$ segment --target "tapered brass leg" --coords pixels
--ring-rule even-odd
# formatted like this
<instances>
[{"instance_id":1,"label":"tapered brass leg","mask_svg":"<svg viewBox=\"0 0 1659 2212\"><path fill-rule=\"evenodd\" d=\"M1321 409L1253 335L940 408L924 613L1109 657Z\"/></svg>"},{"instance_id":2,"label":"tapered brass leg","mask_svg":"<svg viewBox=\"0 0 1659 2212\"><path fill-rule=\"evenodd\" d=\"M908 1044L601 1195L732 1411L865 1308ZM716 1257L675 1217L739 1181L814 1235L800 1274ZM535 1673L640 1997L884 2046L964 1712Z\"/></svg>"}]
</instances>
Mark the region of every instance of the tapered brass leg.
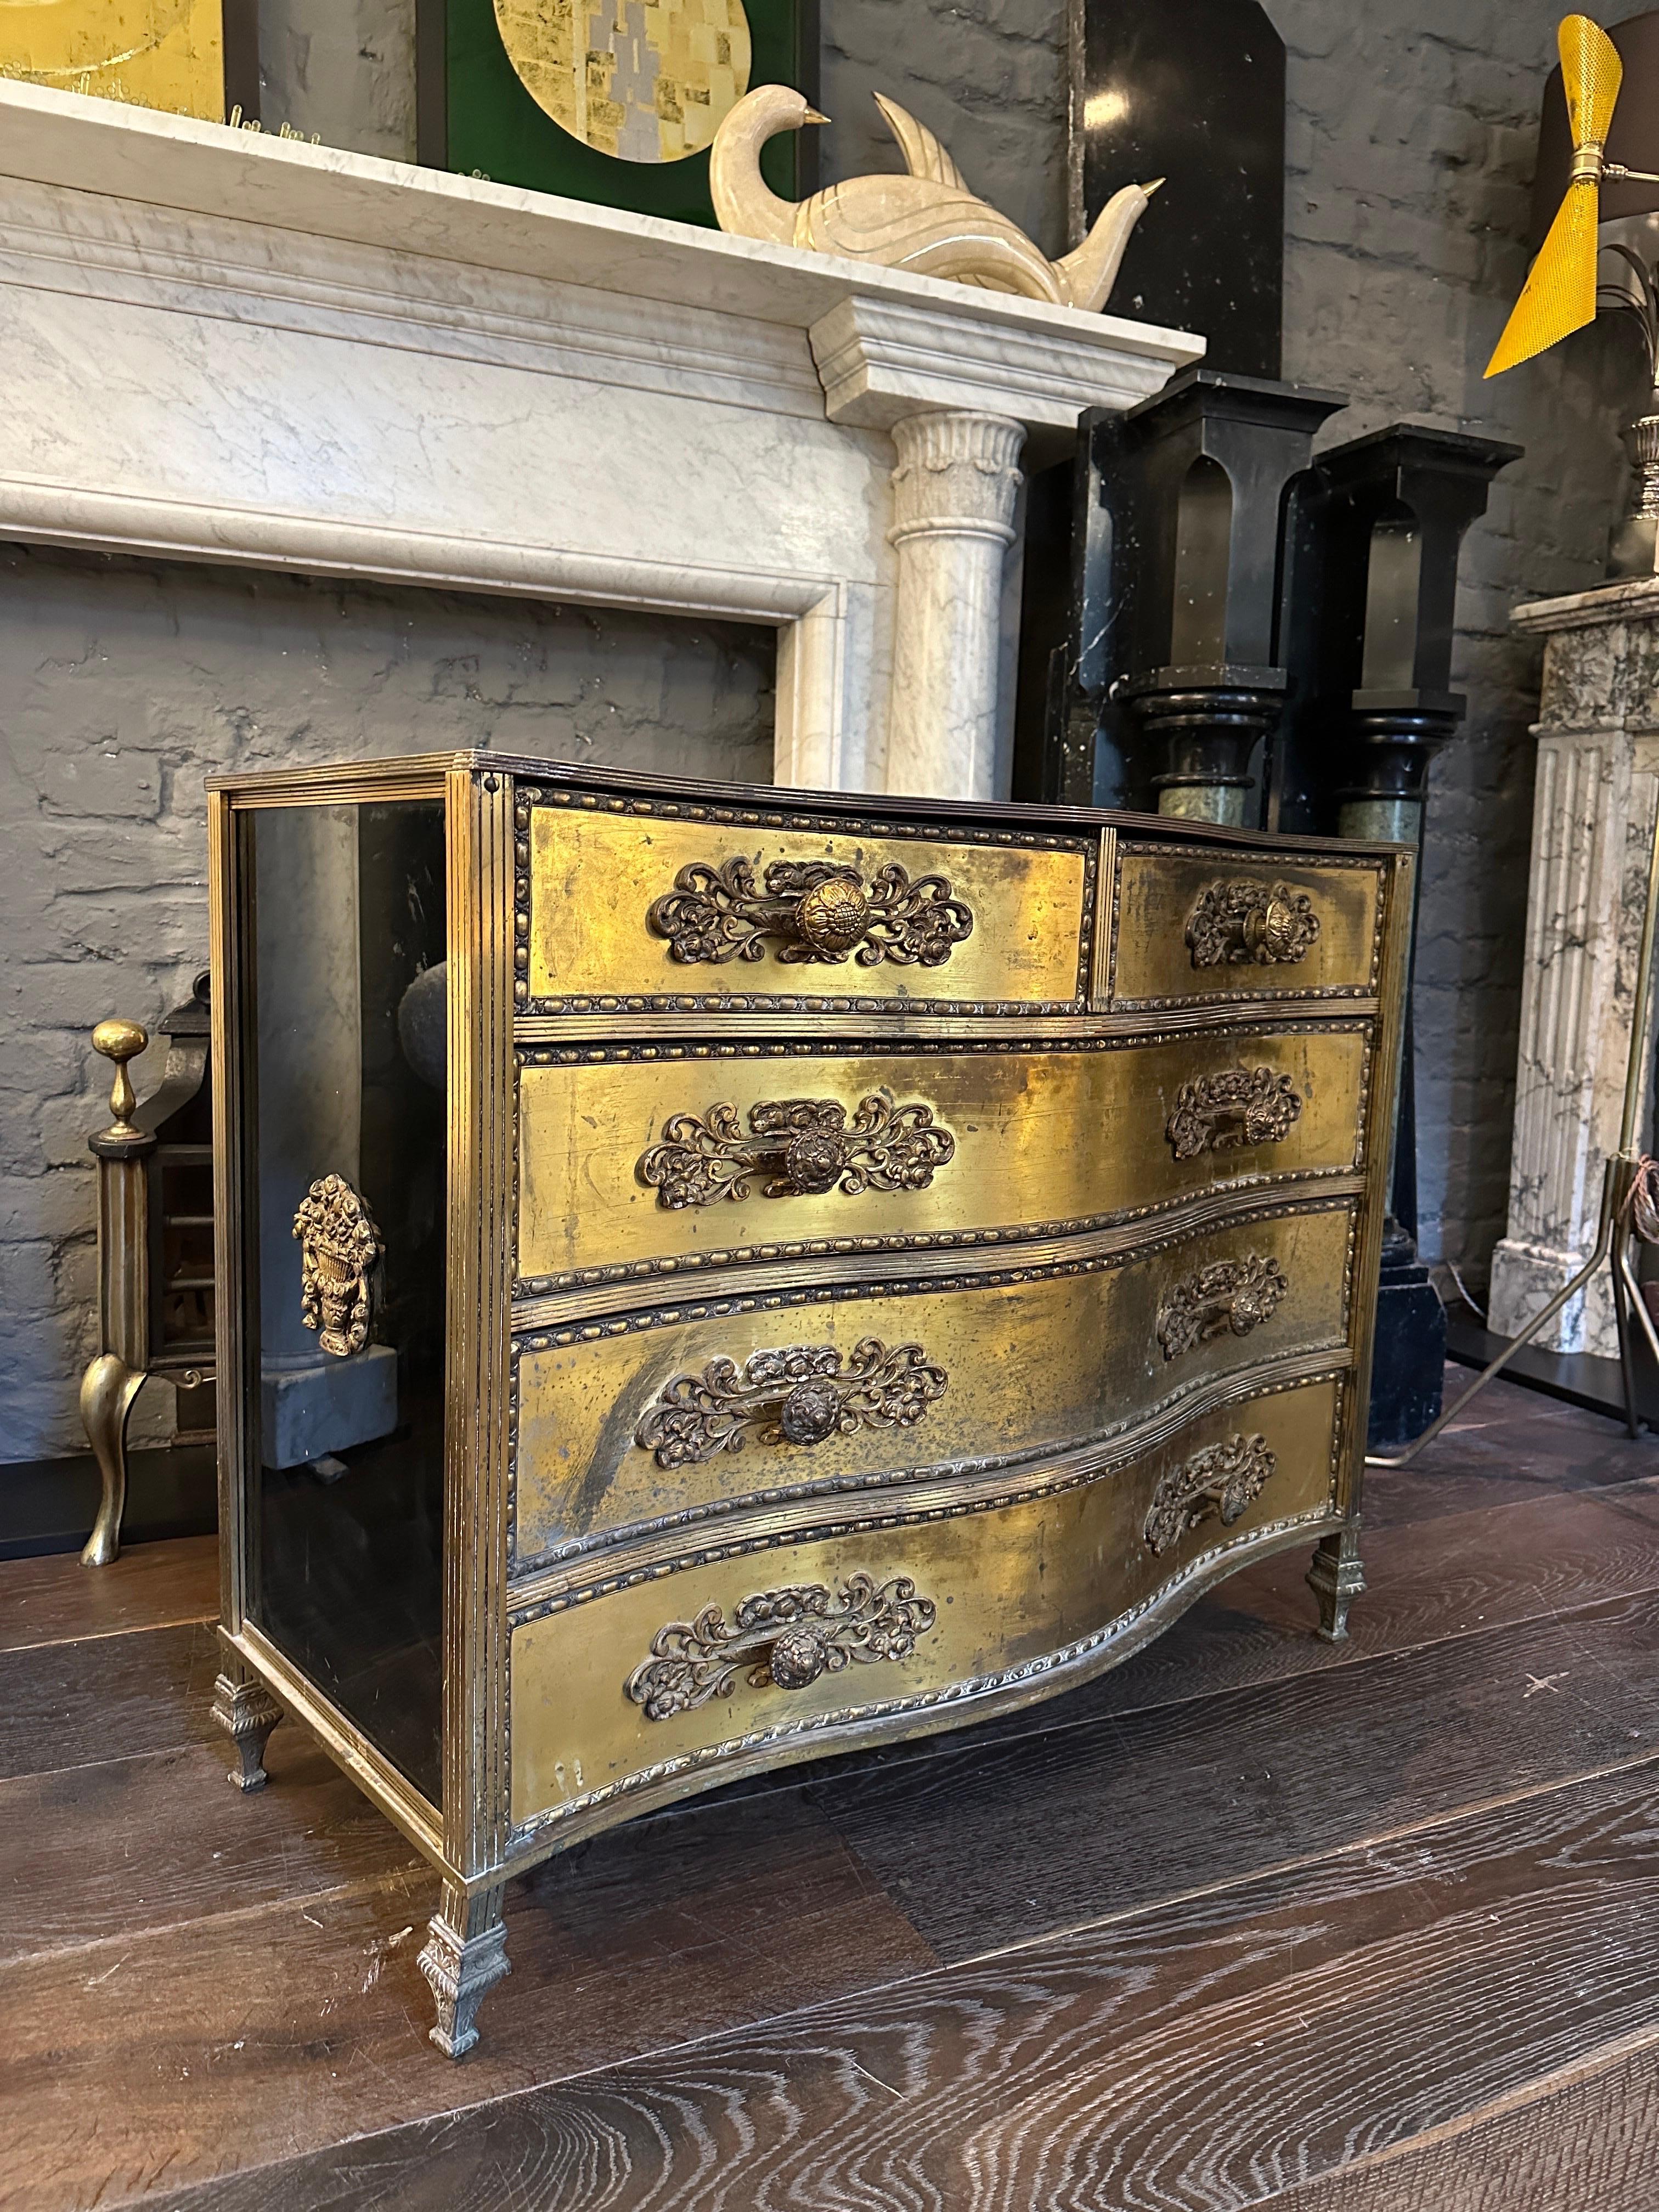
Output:
<instances>
[{"instance_id":1,"label":"tapered brass leg","mask_svg":"<svg viewBox=\"0 0 1659 2212\"><path fill-rule=\"evenodd\" d=\"M428 1941L417 1960L436 1999L437 2022L430 2031L430 2038L447 2057L459 2059L477 2042L476 2015L485 1996L509 1971L502 1917L503 1887L501 1884L468 1897L458 1885L445 1881L441 1911L430 1920Z\"/></svg>"},{"instance_id":2,"label":"tapered brass leg","mask_svg":"<svg viewBox=\"0 0 1659 2212\"><path fill-rule=\"evenodd\" d=\"M132 1404L146 1377L144 1371L131 1369L112 1352L104 1352L89 1363L82 1376L79 1401L82 1420L99 1465L102 1485L101 1501L92 1533L80 1557L83 1566L110 1565L118 1557L127 1482L126 1431Z\"/></svg>"},{"instance_id":3,"label":"tapered brass leg","mask_svg":"<svg viewBox=\"0 0 1659 2212\"><path fill-rule=\"evenodd\" d=\"M233 1785L246 1792L263 1788L268 1778L263 1762L264 1749L272 1731L283 1715L263 1684L238 1668L235 1673L222 1672L216 1679L211 1715L230 1735L238 1753L238 1765L228 1771L228 1778Z\"/></svg>"},{"instance_id":4,"label":"tapered brass leg","mask_svg":"<svg viewBox=\"0 0 1659 2212\"><path fill-rule=\"evenodd\" d=\"M1319 1635L1329 1642L1346 1640L1348 1609L1352 1600L1364 1591L1365 1583L1358 1547L1358 1524L1357 1521L1321 1540L1306 1579L1317 1597L1320 1613Z\"/></svg>"}]
</instances>

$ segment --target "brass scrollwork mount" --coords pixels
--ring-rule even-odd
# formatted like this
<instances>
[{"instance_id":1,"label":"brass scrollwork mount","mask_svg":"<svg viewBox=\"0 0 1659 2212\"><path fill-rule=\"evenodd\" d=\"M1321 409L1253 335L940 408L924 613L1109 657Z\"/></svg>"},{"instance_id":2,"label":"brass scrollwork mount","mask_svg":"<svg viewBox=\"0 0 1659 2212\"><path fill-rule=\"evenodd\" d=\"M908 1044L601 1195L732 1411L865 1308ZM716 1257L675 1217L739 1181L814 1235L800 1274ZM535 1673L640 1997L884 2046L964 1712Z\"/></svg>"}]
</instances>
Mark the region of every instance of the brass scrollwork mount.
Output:
<instances>
[{"instance_id":1,"label":"brass scrollwork mount","mask_svg":"<svg viewBox=\"0 0 1659 2212\"><path fill-rule=\"evenodd\" d=\"M649 1657L627 1678L625 1693L651 1721L669 1719L732 1693L741 1667L750 1686L798 1690L850 1664L902 1661L935 1623L937 1607L903 1575L878 1586L872 1575L855 1571L832 1591L822 1583L787 1587L741 1600L729 1624L719 1606L706 1606L690 1621L669 1622L653 1637Z\"/></svg>"},{"instance_id":2,"label":"brass scrollwork mount","mask_svg":"<svg viewBox=\"0 0 1659 2212\"><path fill-rule=\"evenodd\" d=\"M1144 1527L1145 1541L1155 1555L1161 1554L1179 1539L1213 1516L1224 1526L1232 1526L1260 1494L1276 1468L1276 1456L1261 1433L1248 1437L1241 1434L1204 1449L1163 1476L1158 1483Z\"/></svg>"},{"instance_id":3,"label":"brass scrollwork mount","mask_svg":"<svg viewBox=\"0 0 1659 2212\"><path fill-rule=\"evenodd\" d=\"M641 1154L636 1170L642 1182L658 1189L659 1206L671 1211L750 1196L754 1176L765 1171L764 1196L820 1195L836 1190L850 1197L871 1189L890 1193L925 1189L956 1151L954 1135L934 1123L931 1108L921 1102L898 1105L880 1094L862 1099L848 1121L845 1108L836 1100L789 1099L760 1102L749 1109L745 1133L734 1105L717 1103L702 1116L680 1114L665 1121L662 1139Z\"/></svg>"},{"instance_id":4,"label":"brass scrollwork mount","mask_svg":"<svg viewBox=\"0 0 1659 2212\"><path fill-rule=\"evenodd\" d=\"M1237 1068L1195 1079L1182 1085L1166 1126L1166 1135L1177 1160L1195 1157L1206 1151L1218 1152L1283 1140L1301 1115L1303 1102L1290 1074L1260 1066L1254 1070Z\"/></svg>"},{"instance_id":5,"label":"brass scrollwork mount","mask_svg":"<svg viewBox=\"0 0 1659 2212\"><path fill-rule=\"evenodd\" d=\"M665 1386L638 1421L635 1441L665 1470L707 1461L723 1450L738 1450L751 1431L763 1442L811 1448L862 1427L913 1426L948 1387L948 1375L915 1343L888 1347L878 1339L866 1338L845 1356L835 1346L792 1346L756 1352L740 1370L728 1357L711 1360L699 1374L681 1374Z\"/></svg>"},{"instance_id":6,"label":"brass scrollwork mount","mask_svg":"<svg viewBox=\"0 0 1659 2212\"><path fill-rule=\"evenodd\" d=\"M1213 1261L1174 1286L1159 1309L1156 1334L1167 1362L1224 1333L1241 1338L1272 1316L1291 1286L1287 1276L1276 1258L1255 1255Z\"/></svg>"},{"instance_id":7,"label":"brass scrollwork mount","mask_svg":"<svg viewBox=\"0 0 1659 2212\"><path fill-rule=\"evenodd\" d=\"M1200 894L1186 924L1185 937L1194 969L1227 963L1291 964L1301 961L1319 938L1322 925L1308 894L1282 881L1266 885L1249 878L1211 883Z\"/></svg>"},{"instance_id":8,"label":"brass scrollwork mount","mask_svg":"<svg viewBox=\"0 0 1659 2212\"><path fill-rule=\"evenodd\" d=\"M853 952L859 964L941 966L973 930L972 909L952 896L950 881L939 874L911 878L904 866L892 862L879 868L867 883L854 870L830 862L775 862L767 866L758 885L752 863L740 856L718 864L690 863L678 872L673 890L653 901L646 916L651 932L668 940L672 957L686 964L762 959L769 939L781 939L776 956L784 963L840 964Z\"/></svg>"}]
</instances>

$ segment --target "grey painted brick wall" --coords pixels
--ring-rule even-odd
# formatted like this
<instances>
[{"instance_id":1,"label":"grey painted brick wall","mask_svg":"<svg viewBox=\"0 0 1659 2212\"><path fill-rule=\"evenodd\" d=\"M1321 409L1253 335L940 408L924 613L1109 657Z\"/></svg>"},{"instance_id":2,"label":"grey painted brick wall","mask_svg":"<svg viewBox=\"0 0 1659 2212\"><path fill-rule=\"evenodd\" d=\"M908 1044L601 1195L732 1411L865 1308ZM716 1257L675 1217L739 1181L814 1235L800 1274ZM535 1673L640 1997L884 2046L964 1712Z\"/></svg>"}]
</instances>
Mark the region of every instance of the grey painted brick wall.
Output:
<instances>
[{"instance_id":1,"label":"grey painted brick wall","mask_svg":"<svg viewBox=\"0 0 1659 2212\"><path fill-rule=\"evenodd\" d=\"M679 773L766 780L771 773L773 632L491 599L336 587L307 580L0 548L0 932L6 1053L0 1059L0 1459L84 1449L74 1408L78 1370L95 1348L95 1192L86 1136L107 1121L108 1066L88 1050L89 1027L112 1012L151 1024L185 997L207 955L204 777L209 772L478 745ZM134 1440L166 1431L171 1394L157 1385L135 1413ZM159 1046L134 1065L141 1095L159 1075Z\"/></svg>"},{"instance_id":2,"label":"grey painted brick wall","mask_svg":"<svg viewBox=\"0 0 1659 2212\"><path fill-rule=\"evenodd\" d=\"M185 994L205 945L200 777L210 767L477 743L756 777L768 774L772 650L769 635L483 600L371 592L12 551L0 556L0 758L6 777L0 884L9 1049L0 1073L0 1459L78 1448L73 1385L91 1344L94 1191L84 1143L101 1103L85 1031L115 1009L152 1021ZM1268 0L1290 49L1285 373L1354 395L1328 434L1343 438L1402 416L1489 429L1527 444L1466 550L1457 678L1472 701L1468 735L1436 767L1424 896L1419 1063L1425 1244L1478 1277L1503 1226L1530 803L1536 652L1507 632L1514 602L1596 580L1622 464L1612 427L1640 396L1634 345L1605 324L1491 386L1479 374L1520 280L1538 88L1549 58L1558 1ZM943 137L973 183L1054 252L1064 246L1066 81L1063 0L823 0L827 175L898 165L868 94L886 89ZM414 0L262 0L266 121L395 158L412 151Z\"/></svg>"}]
</instances>

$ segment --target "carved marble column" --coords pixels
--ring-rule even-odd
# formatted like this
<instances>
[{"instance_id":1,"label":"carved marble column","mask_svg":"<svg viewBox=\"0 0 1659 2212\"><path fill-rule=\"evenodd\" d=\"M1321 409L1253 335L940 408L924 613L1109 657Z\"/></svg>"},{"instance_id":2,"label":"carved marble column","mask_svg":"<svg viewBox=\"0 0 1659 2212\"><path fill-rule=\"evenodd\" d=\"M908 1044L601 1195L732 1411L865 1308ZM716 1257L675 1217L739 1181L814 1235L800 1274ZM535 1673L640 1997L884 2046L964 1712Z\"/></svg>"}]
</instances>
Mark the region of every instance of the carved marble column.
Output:
<instances>
[{"instance_id":1,"label":"carved marble column","mask_svg":"<svg viewBox=\"0 0 1659 2212\"><path fill-rule=\"evenodd\" d=\"M1659 783L1652 771L1659 724L1659 581L1647 580L1520 608L1516 625L1547 638L1538 753L1508 1233L1494 1251L1489 1313L1492 1330L1513 1335L1561 1289L1595 1246L1605 1158L1618 1144L1650 848ZM1603 1273L1539 1338L1545 1349L1617 1356L1610 1279ZM1652 1007L1642 1010L1650 1064L1654 1048ZM1644 1095L1638 1141L1646 1146L1649 1105Z\"/></svg>"},{"instance_id":2,"label":"carved marble column","mask_svg":"<svg viewBox=\"0 0 1659 2212\"><path fill-rule=\"evenodd\" d=\"M1024 428L1006 417L968 411L938 411L914 415L895 423L894 520L887 534L897 554L894 654L888 729L886 788L896 793L989 799L996 795L997 733L1005 562L1013 541Z\"/></svg>"}]
</instances>

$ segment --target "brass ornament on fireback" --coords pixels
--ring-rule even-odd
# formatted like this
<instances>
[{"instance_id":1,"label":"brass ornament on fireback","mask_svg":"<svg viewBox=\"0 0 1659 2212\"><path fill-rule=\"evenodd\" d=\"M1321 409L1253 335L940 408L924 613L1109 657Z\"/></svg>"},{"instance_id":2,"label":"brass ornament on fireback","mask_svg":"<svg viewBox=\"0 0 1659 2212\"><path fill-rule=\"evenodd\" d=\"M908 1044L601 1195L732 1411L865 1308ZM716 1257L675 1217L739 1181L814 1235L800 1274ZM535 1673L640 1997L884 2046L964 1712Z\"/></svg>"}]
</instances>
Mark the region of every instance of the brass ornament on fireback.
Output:
<instances>
[{"instance_id":1,"label":"brass ornament on fireback","mask_svg":"<svg viewBox=\"0 0 1659 2212\"><path fill-rule=\"evenodd\" d=\"M691 1621L668 1622L652 1639L651 1656L627 1678L625 1693L652 1720L665 1720L732 1693L738 1668L746 1666L750 1686L798 1690L852 1663L903 1661L935 1622L936 1607L908 1576L896 1576L879 1587L868 1573L853 1572L832 1592L823 1584L808 1584L760 1593L738 1602L729 1626L719 1605L706 1605Z\"/></svg>"},{"instance_id":2,"label":"brass ornament on fireback","mask_svg":"<svg viewBox=\"0 0 1659 2212\"><path fill-rule=\"evenodd\" d=\"M836 1099L762 1101L749 1108L747 1135L732 1103L716 1103L702 1117L690 1114L671 1116L663 1126L663 1139L641 1154L636 1170L642 1182L659 1190L659 1206L672 1211L750 1196L752 1177L765 1171L764 1196L823 1195L835 1189L851 1197L872 1189L887 1193L923 1189L955 1153L955 1137L933 1123L932 1108L920 1102L896 1106L886 1097L871 1094L859 1103L849 1126L845 1108Z\"/></svg>"},{"instance_id":3,"label":"brass ornament on fireback","mask_svg":"<svg viewBox=\"0 0 1659 2212\"><path fill-rule=\"evenodd\" d=\"M840 964L855 947L858 964L942 966L972 931L975 919L968 905L952 896L951 881L938 874L911 879L904 866L892 862L878 870L866 885L853 871L830 862L775 862L767 866L758 888L750 862L736 856L715 866L696 862L678 870L674 890L653 902L646 916L651 932L668 940L672 957L685 963L756 961L764 957L768 939L783 939L776 955L783 963Z\"/></svg>"},{"instance_id":4,"label":"brass ornament on fireback","mask_svg":"<svg viewBox=\"0 0 1659 2212\"><path fill-rule=\"evenodd\" d=\"M293 1234L301 1243L301 1320L306 1328L318 1332L322 1351L342 1358L362 1350L367 1342L373 1315L374 1280L385 1245L366 1202L344 1178L331 1173L314 1181L294 1218Z\"/></svg>"},{"instance_id":5,"label":"brass ornament on fireback","mask_svg":"<svg viewBox=\"0 0 1659 2212\"><path fill-rule=\"evenodd\" d=\"M1250 878L1213 882L1202 891L1188 918L1184 935L1194 969L1227 963L1287 964L1300 962L1320 937L1321 923L1308 895L1281 881L1267 886Z\"/></svg>"},{"instance_id":6,"label":"brass ornament on fireback","mask_svg":"<svg viewBox=\"0 0 1659 2212\"><path fill-rule=\"evenodd\" d=\"M790 1346L751 1354L741 1371L729 1358L712 1359L699 1374L682 1374L665 1385L637 1423L635 1442L665 1469L702 1462L724 1450L738 1451L751 1427L763 1442L811 1447L861 1427L908 1427L915 1425L946 1389L949 1376L914 1342L890 1348L874 1337L861 1340L845 1358L835 1346Z\"/></svg>"}]
</instances>

